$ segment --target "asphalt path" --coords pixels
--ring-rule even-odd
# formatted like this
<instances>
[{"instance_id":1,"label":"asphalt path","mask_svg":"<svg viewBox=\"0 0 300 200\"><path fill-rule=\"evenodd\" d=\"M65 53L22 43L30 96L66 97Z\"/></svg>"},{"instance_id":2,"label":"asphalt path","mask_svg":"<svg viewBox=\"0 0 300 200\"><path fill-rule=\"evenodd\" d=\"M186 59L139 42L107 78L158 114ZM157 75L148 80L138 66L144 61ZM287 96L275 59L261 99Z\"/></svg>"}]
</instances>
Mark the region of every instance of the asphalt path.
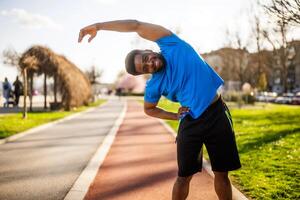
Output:
<instances>
[{"instance_id":1,"label":"asphalt path","mask_svg":"<svg viewBox=\"0 0 300 200\"><path fill-rule=\"evenodd\" d=\"M117 100L110 100L104 105L68 120L59 123L30 135L25 136L15 141L0 145L0 200L59 200L64 198L103 140L112 127L123 109L124 102Z\"/></svg>"}]
</instances>

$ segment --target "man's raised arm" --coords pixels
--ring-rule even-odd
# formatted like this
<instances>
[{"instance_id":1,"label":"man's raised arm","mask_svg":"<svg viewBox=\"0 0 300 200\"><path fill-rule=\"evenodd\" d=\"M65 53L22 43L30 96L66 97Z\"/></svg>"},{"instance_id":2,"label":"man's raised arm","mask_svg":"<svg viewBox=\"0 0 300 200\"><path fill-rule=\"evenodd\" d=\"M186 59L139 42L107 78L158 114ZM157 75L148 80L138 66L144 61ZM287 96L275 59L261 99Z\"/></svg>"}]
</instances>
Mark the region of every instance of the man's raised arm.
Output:
<instances>
[{"instance_id":1,"label":"man's raised arm","mask_svg":"<svg viewBox=\"0 0 300 200\"><path fill-rule=\"evenodd\" d=\"M89 26L85 27L80 30L78 41L79 43L86 35L90 35L90 37L88 41L89 42L94 38L99 30L104 30L122 32L135 32L139 34L142 38L152 41L156 41L158 39L162 37L167 36L173 34L169 30L159 25L137 21L138 20L116 20L118 21L113 21L98 23L93 24Z\"/></svg>"}]
</instances>

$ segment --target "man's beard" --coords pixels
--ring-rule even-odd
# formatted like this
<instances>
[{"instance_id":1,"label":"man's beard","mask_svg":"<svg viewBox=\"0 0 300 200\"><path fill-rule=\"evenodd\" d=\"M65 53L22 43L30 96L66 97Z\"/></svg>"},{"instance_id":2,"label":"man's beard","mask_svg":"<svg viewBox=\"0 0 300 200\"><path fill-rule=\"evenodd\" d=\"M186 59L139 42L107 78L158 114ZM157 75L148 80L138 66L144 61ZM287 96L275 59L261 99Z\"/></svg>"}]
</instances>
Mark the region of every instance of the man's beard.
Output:
<instances>
[{"instance_id":1,"label":"man's beard","mask_svg":"<svg viewBox=\"0 0 300 200\"><path fill-rule=\"evenodd\" d=\"M165 59L161 53L157 53L158 58L162 61L162 65L161 68L156 72L163 70L161 69L165 68L166 64L166 60Z\"/></svg>"}]
</instances>

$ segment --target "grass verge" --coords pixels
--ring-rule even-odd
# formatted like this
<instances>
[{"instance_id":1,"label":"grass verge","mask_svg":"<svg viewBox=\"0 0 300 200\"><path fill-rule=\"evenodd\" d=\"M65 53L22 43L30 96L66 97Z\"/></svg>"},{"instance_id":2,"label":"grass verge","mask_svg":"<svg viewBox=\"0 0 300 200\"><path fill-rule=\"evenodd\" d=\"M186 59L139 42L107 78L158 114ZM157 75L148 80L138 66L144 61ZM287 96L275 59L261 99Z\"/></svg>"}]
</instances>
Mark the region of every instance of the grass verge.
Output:
<instances>
[{"instance_id":1,"label":"grass verge","mask_svg":"<svg viewBox=\"0 0 300 200\"><path fill-rule=\"evenodd\" d=\"M252 199L300 199L300 165L299 161L300 155L300 106L277 105L273 104L265 104L264 106L241 108L242 109L235 108L231 109L236 136L242 167L241 169L230 173L231 178L233 182L244 194ZM177 112L179 105L165 100L159 102L159 106L171 111ZM176 132L178 127L178 121L166 121Z\"/></svg>"},{"instance_id":2,"label":"grass verge","mask_svg":"<svg viewBox=\"0 0 300 200\"><path fill-rule=\"evenodd\" d=\"M63 118L69 115L83 111L87 109L88 108L98 106L105 102L105 100L100 100L93 103L92 103L88 106L83 106L78 108L78 109L70 111L64 111L32 112L28 112L28 114L27 119L22 119L22 113L10 114L8 114L0 116L0 139L2 139L18 133L43 124Z\"/></svg>"}]
</instances>

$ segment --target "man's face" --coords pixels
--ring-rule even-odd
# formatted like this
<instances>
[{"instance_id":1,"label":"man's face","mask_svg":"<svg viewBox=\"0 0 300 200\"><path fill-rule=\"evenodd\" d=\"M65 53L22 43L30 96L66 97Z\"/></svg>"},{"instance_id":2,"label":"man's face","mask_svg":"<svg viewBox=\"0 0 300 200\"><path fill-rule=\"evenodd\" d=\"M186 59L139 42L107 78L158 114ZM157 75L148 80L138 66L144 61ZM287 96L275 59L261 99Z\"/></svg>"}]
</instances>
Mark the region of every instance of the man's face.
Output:
<instances>
[{"instance_id":1,"label":"man's face","mask_svg":"<svg viewBox=\"0 0 300 200\"><path fill-rule=\"evenodd\" d=\"M142 74L146 74L148 73L152 74L161 70L164 66L165 65L164 60L161 54L154 52L150 50L144 50L140 52L142 53L136 55L134 59L135 67L137 72Z\"/></svg>"}]
</instances>

